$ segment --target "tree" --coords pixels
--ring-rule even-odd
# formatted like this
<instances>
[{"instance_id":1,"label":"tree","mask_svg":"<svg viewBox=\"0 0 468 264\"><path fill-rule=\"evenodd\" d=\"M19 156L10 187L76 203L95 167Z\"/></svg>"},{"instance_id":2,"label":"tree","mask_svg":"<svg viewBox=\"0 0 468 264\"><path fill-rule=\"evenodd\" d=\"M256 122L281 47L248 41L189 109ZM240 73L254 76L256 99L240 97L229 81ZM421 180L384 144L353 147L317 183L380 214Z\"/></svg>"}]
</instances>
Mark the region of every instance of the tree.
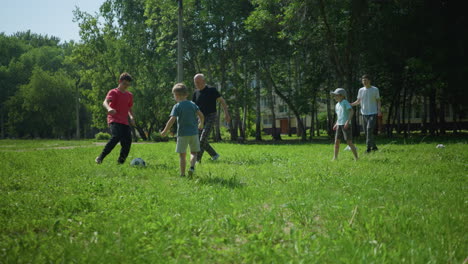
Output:
<instances>
[{"instance_id":1,"label":"tree","mask_svg":"<svg viewBox=\"0 0 468 264\"><path fill-rule=\"evenodd\" d=\"M32 137L62 137L69 138L73 130L73 116L74 110L73 81L62 71L53 73L43 70L39 66L35 66L32 73L31 79L28 84L20 86L19 90L15 96L9 100L10 109L9 116L14 117L9 119L10 128L13 128L18 135L28 135Z\"/></svg>"}]
</instances>

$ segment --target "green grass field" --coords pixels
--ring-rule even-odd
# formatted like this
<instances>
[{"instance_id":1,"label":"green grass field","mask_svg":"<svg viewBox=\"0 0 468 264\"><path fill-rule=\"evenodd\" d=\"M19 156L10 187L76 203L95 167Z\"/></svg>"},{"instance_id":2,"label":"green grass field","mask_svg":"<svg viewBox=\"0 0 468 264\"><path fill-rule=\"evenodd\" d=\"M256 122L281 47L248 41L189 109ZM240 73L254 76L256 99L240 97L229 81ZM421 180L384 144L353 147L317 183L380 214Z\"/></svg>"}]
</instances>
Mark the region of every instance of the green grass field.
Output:
<instances>
[{"instance_id":1,"label":"green grass field","mask_svg":"<svg viewBox=\"0 0 468 264\"><path fill-rule=\"evenodd\" d=\"M126 165L116 166L119 145L101 165L95 165L94 159L104 147L91 141L0 140L0 263L463 263L468 255L468 147L466 138L441 141L447 148L437 150L435 141L414 140L417 144L406 144L401 140L379 142L380 152L362 156L364 144L357 144L361 160L353 162L351 152L341 149L339 161L332 162L333 145L327 141L316 144L242 145L223 143L213 144L222 157L213 163L206 155L204 162L197 167L196 177L192 179L178 177L178 155L174 153L175 142L134 144ZM142 157L149 165L145 168L129 167L128 162L135 157Z\"/></svg>"}]
</instances>

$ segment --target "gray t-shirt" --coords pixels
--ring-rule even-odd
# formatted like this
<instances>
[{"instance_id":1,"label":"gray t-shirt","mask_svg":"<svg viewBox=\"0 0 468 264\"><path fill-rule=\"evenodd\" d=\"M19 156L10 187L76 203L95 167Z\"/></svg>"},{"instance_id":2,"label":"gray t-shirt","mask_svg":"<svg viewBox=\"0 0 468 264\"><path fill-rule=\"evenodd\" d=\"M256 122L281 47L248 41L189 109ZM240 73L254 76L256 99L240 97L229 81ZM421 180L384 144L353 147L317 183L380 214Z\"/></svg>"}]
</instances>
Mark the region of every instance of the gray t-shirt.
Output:
<instances>
[{"instance_id":1,"label":"gray t-shirt","mask_svg":"<svg viewBox=\"0 0 468 264\"><path fill-rule=\"evenodd\" d=\"M170 116L174 116L177 117L177 136L192 136L198 134L198 129L197 112L199 109L197 105L190 101L185 100L178 103L174 106L171 112Z\"/></svg>"},{"instance_id":2,"label":"gray t-shirt","mask_svg":"<svg viewBox=\"0 0 468 264\"><path fill-rule=\"evenodd\" d=\"M376 87L372 86L369 88L363 87L359 89L357 98L361 100L360 104L361 106L361 114L364 115L372 115L377 114L377 101L380 100L379 89Z\"/></svg>"}]
</instances>

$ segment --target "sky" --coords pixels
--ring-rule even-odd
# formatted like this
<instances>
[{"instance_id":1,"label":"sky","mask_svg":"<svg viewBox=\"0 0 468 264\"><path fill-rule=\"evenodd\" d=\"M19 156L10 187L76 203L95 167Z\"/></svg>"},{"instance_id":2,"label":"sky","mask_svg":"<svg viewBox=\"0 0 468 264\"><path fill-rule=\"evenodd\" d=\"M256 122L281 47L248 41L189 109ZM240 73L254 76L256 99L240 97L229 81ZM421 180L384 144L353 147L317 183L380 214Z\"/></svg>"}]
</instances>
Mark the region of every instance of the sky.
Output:
<instances>
[{"instance_id":1,"label":"sky","mask_svg":"<svg viewBox=\"0 0 468 264\"><path fill-rule=\"evenodd\" d=\"M73 22L73 11L76 5L81 10L94 15L99 9L104 0L0 0L0 32L10 35L16 32L31 30L32 33L59 37L61 42L73 40L80 41L78 23Z\"/></svg>"}]
</instances>

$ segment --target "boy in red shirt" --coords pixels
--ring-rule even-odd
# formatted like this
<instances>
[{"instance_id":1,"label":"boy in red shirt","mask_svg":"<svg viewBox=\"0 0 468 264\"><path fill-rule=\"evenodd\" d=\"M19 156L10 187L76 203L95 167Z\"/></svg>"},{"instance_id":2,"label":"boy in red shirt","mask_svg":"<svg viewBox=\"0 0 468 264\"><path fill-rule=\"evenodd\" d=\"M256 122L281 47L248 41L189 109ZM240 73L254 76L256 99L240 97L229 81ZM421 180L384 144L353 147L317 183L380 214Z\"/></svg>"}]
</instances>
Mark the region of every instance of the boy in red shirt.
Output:
<instances>
[{"instance_id":1,"label":"boy in red shirt","mask_svg":"<svg viewBox=\"0 0 468 264\"><path fill-rule=\"evenodd\" d=\"M107 143L102 152L95 160L96 164L101 164L103 160L114 148L119 141L121 145L120 155L117 161L119 165L124 163L129 153L131 145L131 132L128 119L129 116L131 124L134 125L134 118L132 110L133 102L133 94L127 91L133 79L128 73L122 73L119 79L119 83L118 87L109 91L103 104L107 111L107 120L111 133L112 137Z\"/></svg>"}]
</instances>

